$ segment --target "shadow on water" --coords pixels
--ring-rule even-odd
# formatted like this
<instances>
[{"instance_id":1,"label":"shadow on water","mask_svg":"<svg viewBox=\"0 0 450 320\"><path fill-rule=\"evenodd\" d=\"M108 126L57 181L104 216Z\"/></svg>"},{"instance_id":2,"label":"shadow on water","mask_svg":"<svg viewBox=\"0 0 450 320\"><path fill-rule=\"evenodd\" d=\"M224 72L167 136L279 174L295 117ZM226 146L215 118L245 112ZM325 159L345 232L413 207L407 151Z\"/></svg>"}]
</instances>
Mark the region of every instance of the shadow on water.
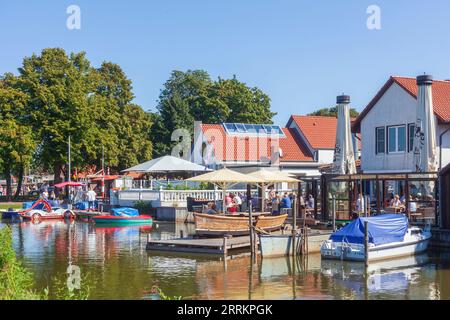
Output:
<instances>
[{"instance_id":1,"label":"shadow on water","mask_svg":"<svg viewBox=\"0 0 450 320\"><path fill-rule=\"evenodd\" d=\"M15 249L19 257L23 259L25 266L34 272L38 290L52 285L51 278L56 275L65 275L69 263L79 266L84 277L82 285L89 285L92 299L133 299L152 298L152 288L159 286L167 296L181 296L185 299L345 299L450 299L450 252L430 252L424 255L374 263L366 271L363 264L337 261L322 261L319 254L306 257L253 258L247 253L240 253L229 257L179 253L145 252L146 238L163 239L193 234L193 224L155 223L152 228L135 226L128 227L100 226L79 222L50 221L36 224L25 222L11 224Z\"/></svg>"}]
</instances>

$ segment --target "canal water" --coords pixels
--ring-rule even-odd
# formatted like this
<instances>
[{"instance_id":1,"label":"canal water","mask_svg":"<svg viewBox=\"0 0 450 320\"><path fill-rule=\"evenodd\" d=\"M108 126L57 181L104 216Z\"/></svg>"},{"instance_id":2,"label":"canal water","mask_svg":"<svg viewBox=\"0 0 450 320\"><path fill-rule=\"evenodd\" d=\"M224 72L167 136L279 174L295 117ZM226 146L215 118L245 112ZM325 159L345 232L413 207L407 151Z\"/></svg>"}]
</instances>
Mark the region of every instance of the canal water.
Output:
<instances>
[{"instance_id":1,"label":"canal water","mask_svg":"<svg viewBox=\"0 0 450 320\"><path fill-rule=\"evenodd\" d=\"M252 261L246 253L226 258L187 254L165 253L148 253L145 249L147 237L154 239L169 238L181 234L192 234L193 225L166 223L158 223L151 227L100 227L82 222L51 221L34 224L28 222L10 223L13 233L15 251L26 267L34 273L37 289L52 288L54 276L66 279L68 265L79 266L81 274L81 286L89 286L90 299L151 299L156 297L153 288L159 288L168 296L180 296L185 299L450 299L450 252L429 252L423 255L374 264L366 273L362 264L336 261L321 261L320 255L311 255L307 259L279 258L258 258Z\"/></svg>"}]
</instances>

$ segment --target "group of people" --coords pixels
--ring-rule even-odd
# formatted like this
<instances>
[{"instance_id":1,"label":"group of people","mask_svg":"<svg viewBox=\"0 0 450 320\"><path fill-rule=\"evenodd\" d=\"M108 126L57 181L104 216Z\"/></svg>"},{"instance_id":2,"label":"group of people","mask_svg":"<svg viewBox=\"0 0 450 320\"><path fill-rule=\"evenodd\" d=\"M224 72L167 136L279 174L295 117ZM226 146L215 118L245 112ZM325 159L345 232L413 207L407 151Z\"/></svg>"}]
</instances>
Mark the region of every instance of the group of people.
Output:
<instances>
[{"instance_id":1,"label":"group of people","mask_svg":"<svg viewBox=\"0 0 450 320\"><path fill-rule=\"evenodd\" d=\"M95 210L95 204L97 196L95 189L91 187L89 190L85 191L80 188L77 190L70 188L68 196L66 200L71 204L82 201L88 201L88 210ZM49 192L47 188L43 188L39 196L45 200L51 200L53 201L58 200L56 195L54 189Z\"/></svg>"}]
</instances>

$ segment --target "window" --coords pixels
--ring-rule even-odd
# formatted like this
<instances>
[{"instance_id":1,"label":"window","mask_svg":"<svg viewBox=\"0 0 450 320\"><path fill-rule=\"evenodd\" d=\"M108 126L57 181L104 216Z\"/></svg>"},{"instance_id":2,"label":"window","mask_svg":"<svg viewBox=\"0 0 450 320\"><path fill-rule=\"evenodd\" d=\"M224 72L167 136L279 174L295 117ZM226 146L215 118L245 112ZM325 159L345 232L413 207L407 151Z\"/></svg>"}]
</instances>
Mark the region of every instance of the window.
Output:
<instances>
[{"instance_id":1,"label":"window","mask_svg":"<svg viewBox=\"0 0 450 320\"><path fill-rule=\"evenodd\" d=\"M376 129L376 154L384 154L385 152L385 128L383 127L379 127L377 128Z\"/></svg>"},{"instance_id":2,"label":"window","mask_svg":"<svg viewBox=\"0 0 450 320\"><path fill-rule=\"evenodd\" d=\"M388 127L388 152L391 153L398 153L405 152L406 150L406 128L405 124L400 126L396 126Z\"/></svg>"},{"instance_id":3,"label":"window","mask_svg":"<svg viewBox=\"0 0 450 320\"><path fill-rule=\"evenodd\" d=\"M408 152L409 152L413 151L414 143L415 128L415 124L408 124Z\"/></svg>"}]
</instances>

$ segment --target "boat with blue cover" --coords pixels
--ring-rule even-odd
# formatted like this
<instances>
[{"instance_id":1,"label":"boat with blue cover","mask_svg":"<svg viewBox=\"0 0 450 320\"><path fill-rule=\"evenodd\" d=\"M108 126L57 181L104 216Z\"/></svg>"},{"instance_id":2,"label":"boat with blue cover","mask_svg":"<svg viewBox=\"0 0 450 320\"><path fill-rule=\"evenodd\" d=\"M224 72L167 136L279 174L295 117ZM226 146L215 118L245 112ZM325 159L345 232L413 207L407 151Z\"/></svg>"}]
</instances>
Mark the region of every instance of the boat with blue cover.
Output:
<instances>
[{"instance_id":1,"label":"boat with blue cover","mask_svg":"<svg viewBox=\"0 0 450 320\"><path fill-rule=\"evenodd\" d=\"M103 215L95 216L91 219L97 224L120 225L137 225L135 224L144 225L152 225L154 219L150 216L144 215L139 215L139 211L133 208L115 208L111 210L113 214L107 215Z\"/></svg>"},{"instance_id":2,"label":"boat with blue cover","mask_svg":"<svg viewBox=\"0 0 450 320\"><path fill-rule=\"evenodd\" d=\"M322 245L321 250L321 257L327 259L337 259L353 261L366 261L365 246L365 223L367 220L368 226L368 260L379 260L418 254L427 250L431 235L429 228L423 229L416 227L409 227L408 219L404 215L398 214L387 214L371 217L362 217L357 219L331 235L329 240L325 241Z\"/></svg>"}]
</instances>

